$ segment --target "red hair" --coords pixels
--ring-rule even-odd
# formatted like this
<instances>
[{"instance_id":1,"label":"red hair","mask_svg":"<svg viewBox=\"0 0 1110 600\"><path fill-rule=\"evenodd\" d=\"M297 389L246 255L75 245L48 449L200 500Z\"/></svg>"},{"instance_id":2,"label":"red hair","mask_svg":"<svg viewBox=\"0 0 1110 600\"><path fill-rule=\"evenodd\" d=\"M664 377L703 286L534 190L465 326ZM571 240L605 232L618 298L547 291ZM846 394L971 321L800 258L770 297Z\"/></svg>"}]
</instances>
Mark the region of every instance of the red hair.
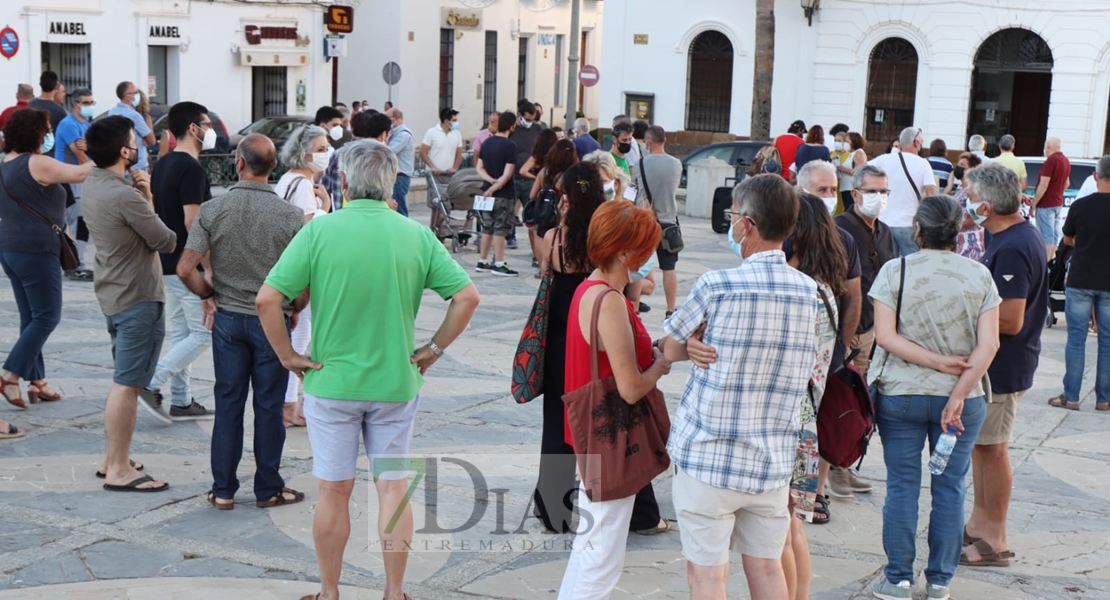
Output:
<instances>
[{"instance_id":1,"label":"red hair","mask_svg":"<svg viewBox=\"0 0 1110 600\"><path fill-rule=\"evenodd\" d=\"M662 230L652 211L646 208L638 208L632 203L619 199L606 202L595 211L590 222L587 247L590 261L600 268L605 268L623 252L632 250L633 254L626 266L630 268L638 268L645 264L659 245L662 235Z\"/></svg>"}]
</instances>

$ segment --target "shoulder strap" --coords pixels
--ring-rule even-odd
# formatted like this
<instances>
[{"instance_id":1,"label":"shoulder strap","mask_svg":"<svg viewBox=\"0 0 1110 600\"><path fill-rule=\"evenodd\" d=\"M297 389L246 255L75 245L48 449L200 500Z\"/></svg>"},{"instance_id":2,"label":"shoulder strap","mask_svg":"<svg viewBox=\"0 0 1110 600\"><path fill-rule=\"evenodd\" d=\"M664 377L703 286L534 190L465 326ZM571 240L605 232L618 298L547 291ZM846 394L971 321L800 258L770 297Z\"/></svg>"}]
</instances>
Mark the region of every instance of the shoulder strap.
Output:
<instances>
[{"instance_id":1,"label":"shoulder strap","mask_svg":"<svg viewBox=\"0 0 1110 600\"><path fill-rule=\"evenodd\" d=\"M604 297L610 293L615 293L618 291L606 285L606 290L600 293L596 298L592 313L590 329L591 381L599 380L599 366L597 345L599 317Z\"/></svg>"},{"instance_id":2,"label":"shoulder strap","mask_svg":"<svg viewBox=\"0 0 1110 600\"><path fill-rule=\"evenodd\" d=\"M830 302L823 289L818 285L818 291L821 297L831 324L835 333L839 336L839 324L837 319L833 312Z\"/></svg>"},{"instance_id":3,"label":"shoulder strap","mask_svg":"<svg viewBox=\"0 0 1110 600\"><path fill-rule=\"evenodd\" d=\"M915 194L919 202L922 198L921 193L909 172L908 167L901 151L899 151L898 156L905 175L915 193Z\"/></svg>"},{"instance_id":4,"label":"shoulder strap","mask_svg":"<svg viewBox=\"0 0 1110 600\"><path fill-rule=\"evenodd\" d=\"M874 243L874 232L868 231L866 225L854 211L850 209L844 213L847 216L840 222L847 224L858 232L863 233L863 236L867 243L868 256L877 274L881 266L877 262L878 256L876 247Z\"/></svg>"},{"instance_id":5,"label":"shoulder strap","mask_svg":"<svg viewBox=\"0 0 1110 600\"><path fill-rule=\"evenodd\" d=\"M15 196L6 185L3 175L2 168L0 168L0 185L4 190L6 195L28 212L48 226L55 234L60 235L64 233L62 228ZM3 165L2 161L0 161L0 165Z\"/></svg>"},{"instance_id":6,"label":"shoulder strap","mask_svg":"<svg viewBox=\"0 0 1110 600\"><path fill-rule=\"evenodd\" d=\"M640 178L643 183L645 191L646 196L648 200L652 205L654 211L654 205L652 196L648 182L646 176L646 172L644 168L644 157L641 155L639 163L640 169Z\"/></svg>"},{"instance_id":7,"label":"shoulder strap","mask_svg":"<svg viewBox=\"0 0 1110 600\"><path fill-rule=\"evenodd\" d=\"M906 266L907 264L905 256L902 256L900 260L900 277L898 293L896 300L896 333L900 322L900 316L905 283ZM878 344L874 343L872 347L869 360L873 360ZM883 366L885 367L885 362Z\"/></svg>"},{"instance_id":8,"label":"shoulder strap","mask_svg":"<svg viewBox=\"0 0 1110 600\"><path fill-rule=\"evenodd\" d=\"M299 186L301 181L307 180L307 178L303 176L299 176L290 182L289 186L286 191L284 197L285 202L289 202L292 195Z\"/></svg>"}]
</instances>

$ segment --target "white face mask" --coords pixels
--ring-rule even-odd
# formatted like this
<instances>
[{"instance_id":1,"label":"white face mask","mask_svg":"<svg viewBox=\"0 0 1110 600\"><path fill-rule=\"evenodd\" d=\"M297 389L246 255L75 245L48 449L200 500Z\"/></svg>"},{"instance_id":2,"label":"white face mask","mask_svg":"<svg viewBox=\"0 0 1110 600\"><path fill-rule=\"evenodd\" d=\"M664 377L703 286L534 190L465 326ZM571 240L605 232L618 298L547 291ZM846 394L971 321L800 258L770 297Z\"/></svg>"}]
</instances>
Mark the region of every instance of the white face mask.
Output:
<instances>
[{"instance_id":1,"label":"white face mask","mask_svg":"<svg viewBox=\"0 0 1110 600\"><path fill-rule=\"evenodd\" d=\"M603 187L606 200L612 200L615 195L615 181L610 181L605 183L604 183Z\"/></svg>"},{"instance_id":2,"label":"white face mask","mask_svg":"<svg viewBox=\"0 0 1110 600\"><path fill-rule=\"evenodd\" d=\"M214 129L210 128L205 131L202 141L202 151L214 149L217 141L217 135Z\"/></svg>"},{"instance_id":3,"label":"white face mask","mask_svg":"<svg viewBox=\"0 0 1110 600\"><path fill-rule=\"evenodd\" d=\"M876 218L885 210L889 197L885 194L877 193L868 193L862 194L862 201L857 205L861 214L870 218Z\"/></svg>"},{"instance_id":4,"label":"white face mask","mask_svg":"<svg viewBox=\"0 0 1110 600\"><path fill-rule=\"evenodd\" d=\"M834 196L835 197L824 197L820 198L825 205L830 215L834 213L836 209L838 201L838 198Z\"/></svg>"},{"instance_id":5,"label":"white face mask","mask_svg":"<svg viewBox=\"0 0 1110 600\"><path fill-rule=\"evenodd\" d=\"M842 142L834 142L834 150L838 152L843 152L845 149L845 144Z\"/></svg>"},{"instance_id":6,"label":"white face mask","mask_svg":"<svg viewBox=\"0 0 1110 600\"><path fill-rule=\"evenodd\" d=\"M337 125L331 128L330 128L328 133L330 138L333 140L338 141L343 138L343 129L341 125Z\"/></svg>"},{"instance_id":7,"label":"white face mask","mask_svg":"<svg viewBox=\"0 0 1110 600\"><path fill-rule=\"evenodd\" d=\"M969 200L968 202L967 209L976 225L981 226L984 221L987 218L977 213L977 209L985 203L981 202L976 202L974 203Z\"/></svg>"},{"instance_id":8,"label":"white face mask","mask_svg":"<svg viewBox=\"0 0 1110 600\"><path fill-rule=\"evenodd\" d=\"M317 152L312 154L312 160L307 167L315 173L319 173L324 171L328 166L330 158L327 152Z\"/></svg>"}]
</instances>

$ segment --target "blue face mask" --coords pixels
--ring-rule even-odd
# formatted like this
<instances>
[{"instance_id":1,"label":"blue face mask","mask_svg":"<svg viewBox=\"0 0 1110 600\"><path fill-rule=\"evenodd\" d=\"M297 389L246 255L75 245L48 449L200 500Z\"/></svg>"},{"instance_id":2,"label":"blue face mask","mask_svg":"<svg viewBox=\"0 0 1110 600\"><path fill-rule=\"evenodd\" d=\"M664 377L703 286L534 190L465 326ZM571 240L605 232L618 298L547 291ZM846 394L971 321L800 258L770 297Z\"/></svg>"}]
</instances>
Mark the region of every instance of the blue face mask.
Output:
<instances>
[{"instance_id":1,"label":"blue face mask","mask_svg":"<svg viewBox=\"0 0 1110 600\"><path fill-rule=\"evenodd\" d=\"M48 154L53 148L55 143L54 134L49 132L45 134L43 142L40 147L41 154Z\"/></svg>"},{"instance_id":2,"label":"blue face mask","mask_svg":"<svg viewBox=\"0 0 1110 600\"><path fill-rule=\"evenodd\" d=\"M95 107L91 106L81 106L79 110L81 116L87 119L92 119L95 115Z\"/></svg>"},{"instance_id":3,"label":"blue face mask","mask_svg":"<svg viewBox=\"0 0 1110 600\"><path fill-rule=\"evenodd\" d=\"M740 243L736 241L733 235L733 231L734 225L730 225L727 235L730 247L735 255L743 259L742 251Z\"/></svg>"}]
</instances>

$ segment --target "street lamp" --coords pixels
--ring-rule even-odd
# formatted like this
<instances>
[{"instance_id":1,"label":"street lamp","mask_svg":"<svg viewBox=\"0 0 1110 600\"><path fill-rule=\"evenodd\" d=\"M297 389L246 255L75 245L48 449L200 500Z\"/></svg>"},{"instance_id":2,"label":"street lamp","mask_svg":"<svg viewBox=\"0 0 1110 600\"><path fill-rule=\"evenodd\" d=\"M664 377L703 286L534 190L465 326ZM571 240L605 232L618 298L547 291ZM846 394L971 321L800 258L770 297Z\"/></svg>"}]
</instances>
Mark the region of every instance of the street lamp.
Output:
<instances>
[{"instance_id":1,"label":"street lamp","mask_svg":"<svg viewBox=\"0 0 1110 600\"><path fill-rule=\"evenodd\" d=\"M819 8L819 0L801 0L801 7L802 7L809 26L812 26L812 19L813 15Z\"/></svg>"}]
</instances>

